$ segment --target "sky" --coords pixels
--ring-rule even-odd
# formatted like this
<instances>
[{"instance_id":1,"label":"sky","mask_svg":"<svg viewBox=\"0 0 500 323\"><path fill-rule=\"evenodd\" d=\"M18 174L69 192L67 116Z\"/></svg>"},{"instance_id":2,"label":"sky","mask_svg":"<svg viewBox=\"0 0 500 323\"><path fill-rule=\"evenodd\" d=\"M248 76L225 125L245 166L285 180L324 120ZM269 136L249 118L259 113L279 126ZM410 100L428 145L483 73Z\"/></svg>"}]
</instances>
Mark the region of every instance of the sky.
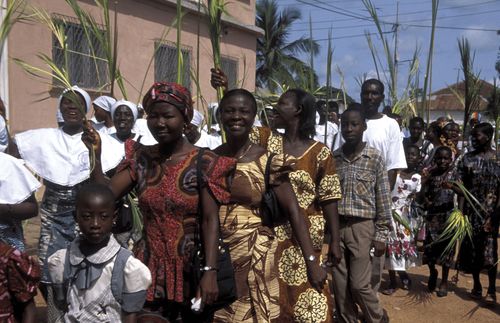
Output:
<instances>
[{"instance_id":1,"label":"sky","mask_svg":"<svg viewBox=\"0 0 500 323\"><path fill-rule=\"evenodd\" d=\"M276 0L280 8L294 6L302 12L302 19L293 24L290 40L309 35L309 17L312 17L313 38L317 40L321 48L314 60L315 69L322 85L326 83L326 76L328 37L329 30L332 29L333 63L343 71L346 90L354 99L359 99L359 86L357 80L366 73L368 77L376 77L375 67L364 33L376 33L376 28L361 0ZM491 82L498 76L494 66L499 54L500 36L496 33L500 28L500 0L440 0L436 27L434 49L432 83L432 92L457 82L457 77L463 80L457 39L466 37L475 53L474 70L479 73L482 79ZM399 4L398 52L399 62L398 84L399 92L405 86L409 68L409 61L413 55L416 46L420 46L420 88L423 83L431 32L432 0L371 0L377 9L380 19L387 23L381 27L390 33L396 20L397 2ZM381 59L385 60L380 38L374 34L372 38L377 47ZM340 84L340 75L332 68L332 84L337 88ZM389 39L392 49L394 44L394 33L384 34ZM309 56L304 56L302 60L309 61Z\"/></svg>"}]
</instances>

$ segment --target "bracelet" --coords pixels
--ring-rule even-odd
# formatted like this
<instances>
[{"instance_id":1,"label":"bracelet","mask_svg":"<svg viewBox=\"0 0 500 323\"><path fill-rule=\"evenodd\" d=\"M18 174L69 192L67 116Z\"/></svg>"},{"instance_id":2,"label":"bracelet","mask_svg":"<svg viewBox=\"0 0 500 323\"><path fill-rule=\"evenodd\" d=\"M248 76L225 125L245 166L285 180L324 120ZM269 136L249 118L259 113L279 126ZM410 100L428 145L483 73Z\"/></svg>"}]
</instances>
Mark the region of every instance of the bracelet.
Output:
<instances>
[{"instance_id":1,"label":"bracelet","mask_svg":"<svg viewBox=\"0 0 500 323\"><path fill-rule=\"evenodd\" d=\"M218 271L218 269L214 267L210 266L205 266L200 269L202 272L213 271Z\"/></svg>"}]
</instances>

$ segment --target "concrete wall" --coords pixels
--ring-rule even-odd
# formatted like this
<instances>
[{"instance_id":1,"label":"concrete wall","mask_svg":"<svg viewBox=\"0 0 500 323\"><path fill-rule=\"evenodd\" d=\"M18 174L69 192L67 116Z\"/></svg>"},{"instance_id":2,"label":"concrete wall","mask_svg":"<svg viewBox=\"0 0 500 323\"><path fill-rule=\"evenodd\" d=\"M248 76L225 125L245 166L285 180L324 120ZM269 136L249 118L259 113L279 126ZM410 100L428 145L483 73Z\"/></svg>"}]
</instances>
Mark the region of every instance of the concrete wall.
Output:
<instances>
[{"instance_id":1,"label":"concrete wall","mask_svg":"<svg viewBox=\"0 0 500 323\"><path fill-rule=\"evenodd\" d=\"M118 65L126 80L127 95L129 100L136 102L141 101L140 88L145 76L148 64L153 56L155 40L159 40L166 25L171 25L175 18L175 1L166 4L162 1L150 0L119 0L117 6L118 18ZM34 128L56 126L55 115L58 95L61 91L48 82L28 75L10 59L9 66L9 95L10 125L13 133ZM255 17L255 0L239 0L231 2L228 8L232 19L242 25L228 24L226 34L222 36L221 54L238 60L238 76L240 80L245 76L242 86L253 91L255 84L255 51L257 34L254 27ZM195 69L198 22L201 24L200 59L200 85L202 94L207 102L215 101L216 95L209 82L212 59L211 47L205 18L199 16L195 13L189 12L183 19L182 34L182 44L191 49L191 66ZM15 25L9 37L9 58L21 58L33 65L44 67L36 57L39 52L52 56L52 35L45 26L35 23L20 23ZM74 16L71 9L65 4L64 0L28 0L30 4L44 9L51 13ZM81 0L80 3L83 8L93 13L96 20L100 22L100 12L92 0ZM154 76L154 61L147 75L142 94L152 84ZM176 42L176 29L172 28L165 39L171 42ZM193 81L191 87L194 97L197 89ZM119 100L122 96L119 90L115 90L115 95ZM100 93L90 92L91 96L95 97Z\"/></svg>"}]
</instances>

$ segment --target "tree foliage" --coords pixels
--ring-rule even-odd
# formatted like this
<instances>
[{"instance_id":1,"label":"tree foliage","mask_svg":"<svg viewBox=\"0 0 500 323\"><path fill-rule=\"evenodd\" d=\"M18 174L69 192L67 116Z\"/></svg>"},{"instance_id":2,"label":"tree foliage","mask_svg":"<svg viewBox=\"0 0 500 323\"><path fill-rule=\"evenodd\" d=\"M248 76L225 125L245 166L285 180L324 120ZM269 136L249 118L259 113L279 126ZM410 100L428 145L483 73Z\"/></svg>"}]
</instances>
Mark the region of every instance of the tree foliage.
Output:
<instances>
[{"instance_id":1,"label":"tree foliage","mask_svg":"<svg viewBox=\"0 0 500 323\"><path fill-rule=\"evenodd\" d=\"M290 40L289 37L293 23L301 19L301 13L296 7L288 7L280 11L275 0L259 0L257 3L256 16L256 25L264 30L264 36L257 38L257 56L256 85L260 88L266 88L273 91L278 88L277 84L286 85L290 88L308 81L312 73L317 84L317 76L309 65L300 59L299 56L312 53L317 56L319 50L319 46L317 42L308 37L303 36L294 40Z\"/></svg>"}]
</instances>

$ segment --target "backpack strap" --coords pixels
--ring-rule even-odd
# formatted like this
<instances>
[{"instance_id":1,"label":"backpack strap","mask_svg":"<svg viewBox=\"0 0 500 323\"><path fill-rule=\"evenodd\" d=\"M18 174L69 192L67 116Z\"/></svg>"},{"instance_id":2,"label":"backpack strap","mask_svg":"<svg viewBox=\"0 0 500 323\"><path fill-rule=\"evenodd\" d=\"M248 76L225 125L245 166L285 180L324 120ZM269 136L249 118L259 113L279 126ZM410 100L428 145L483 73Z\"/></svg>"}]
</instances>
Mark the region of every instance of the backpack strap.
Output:
<instances>
[{"instance_id":1,"label":"backpack strap","mask_svg":"<svg viewBox=\"0 0 500 323\"><path fill-rule=\"evenodd\" d=\"M121 304L123 300L122 293L123 295L124 279L124 269L127 262L130 256L132 256L132 252L127 249L120 247L115 259L111 279L111 288L112 294L117 302Z\"/></svg>"},{"instance_id":2,"label":"backpack strap","mask_svg":"<svg viewBox=\"0 0 500 323\"><path fill-rule=\"evenodd\" d=\"M265 186L265 191L268 191L270 188L270 169L273 157L277 154L275 153L271 153L268 157L266 164L264 176Z\"/></svg>"}]
</instances>

